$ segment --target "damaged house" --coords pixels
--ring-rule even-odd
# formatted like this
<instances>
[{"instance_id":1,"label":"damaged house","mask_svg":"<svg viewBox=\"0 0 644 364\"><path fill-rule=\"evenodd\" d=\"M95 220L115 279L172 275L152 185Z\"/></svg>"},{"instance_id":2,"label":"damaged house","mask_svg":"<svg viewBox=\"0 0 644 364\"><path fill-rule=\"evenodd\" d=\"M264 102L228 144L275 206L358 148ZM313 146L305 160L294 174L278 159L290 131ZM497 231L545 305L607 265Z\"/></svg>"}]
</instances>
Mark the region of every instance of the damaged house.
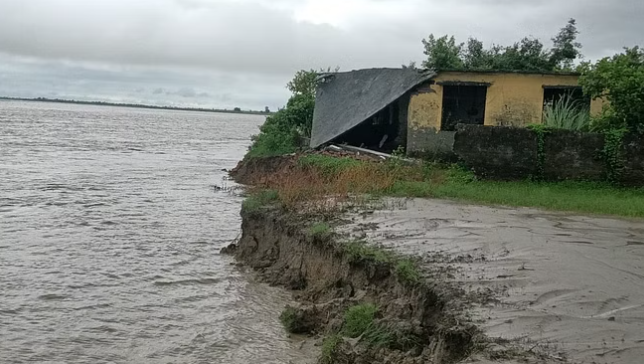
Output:
<instances>
[{"instance_id":1,"label":"damaged house","mask_svg":"<svg viewBox=\"0 0 644 364\"><path fill-rule=\"evenodd\" d=\"M541 122L545 104L555 102L564 95L570 95L584 101L592 114L598 114L602 108L602 100L585 100L578 83L579 73L542 73L486 71L443 71L419 70L410 68L388 69L383 68L324 74L319 77L310 147L316 148L327 143L347 144L389 153L402 146L410 155L432 155L437 156L451 154L456 124L472 124L496 126L522 126Z\"/></svg>"}]
</instances>

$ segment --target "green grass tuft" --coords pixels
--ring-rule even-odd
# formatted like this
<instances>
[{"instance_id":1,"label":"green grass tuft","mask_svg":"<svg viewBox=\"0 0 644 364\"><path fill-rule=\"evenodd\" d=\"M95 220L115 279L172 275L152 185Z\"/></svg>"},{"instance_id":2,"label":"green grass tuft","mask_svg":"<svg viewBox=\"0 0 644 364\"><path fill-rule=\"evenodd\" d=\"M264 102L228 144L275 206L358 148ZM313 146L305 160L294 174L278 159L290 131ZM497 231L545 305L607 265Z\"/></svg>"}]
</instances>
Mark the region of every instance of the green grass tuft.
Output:
<instances>
[{"instance_id":1,"label":"green grass tuft","mask_svg":"<svg viewBox=\"0 0 644 364\"><path fill-rule=\"evenodd\" d=\"M334 175L342 172L346 170L358 167L364 162L359 161L352 158L344 157L339 158L323 155L315 154L311 154L300 157L298 161L298 165L305 167L314 167L318 168L326 175Z\"/></svg>"},{"instance_id":2,"label":"green grass tuft","mask_svg":"<svg viewBox=\"0 0 644 364\"><path fill-rule=\"evenodd\" d=\"M335 361L336 351L338 346L343 340L341 335L337 334L328 337L323 340L322 348L321 353L320 363L325 364L333 364Z\"/></svg>"},{"instance_id":3,"label":"green grass tuft","mask_svg":"<svg viewBox=\"0 0 644 364\"><path fill-rule=\"evenodd\" d=\"M390 347L394 345L396 341L396 335L390 330L386 327L381 325L372 324L364 331L362 339L366 342L371 346L380 347Z\"/></svg>"},{"instance_id":4,"label":"green grass tuft","mask_svg":"<svg viewBox=\"0 0 644 364\"><path fill-rule=\"evenodd\" d=\"M349 261L353 263L365 262L386 263L391 262L393 258L391 254L383 249L382 248L370 245L365 240L355 240L348 242L342 244L343 248L348 257Z\"/></svg>"},{"instance_id":5,"label":"green grass tuft","mask_svg":"<svg viewBox=\"0 0 644 364\"><path fill-rule=\"evenodd\" d=\"M282 324L287 331L291 333L297 333L300 326L299 321L298 311L294 308L289 306L284 309L279 318Z\"/></svg>"},{"instance_id":6,"label":"green grass tuft","mask_svg":"<svg viewBox=\"0 0 644 364\"><path fill-rule=\"evenodd\" d=\"M342 331L343 334L351 338L355 338L361 335L372 326L378 309L374 304L361 304L350 308L345 312L344 325Z\"/></svg>"},{"instance_id":7,"label":"green grass tuft","mask_svg":"<svg viewBox=\"0 0 644 364\"><path fill-rule=\"evenodd\" d=\"M396 263L395 270L396 274L398 278L407 283L414 284L418 283L421 279L421 275L417 266L412 260L408 259L401 259Z\"/></svg>"},{"instance_id":8,"label":"green grass tuft","mask_svg":"<svg viewBox=\"0 0 644 364\"><path fill-rule=\"evenodd\" d=\"M314 224L310 227L308 232L310 236L311 236L317 239L322 239L327 238L331 236L333 232L333 230L329 224L324 222L320 222Z\"/></svg>"},{"instance_id":9,"label":"green grass tuft","mask_svg":"<svg viewBox=\"0 0 644 364\"><path fill-rule=\"evenodd\" d=\"M243 201L242 206L242 210L247 212L251 212L256 211L260 209L265 206L275 202L279 200L279 196L277 191L273 190L264 190L253 194L249 196Z\"/></svg>"}]
</instances>

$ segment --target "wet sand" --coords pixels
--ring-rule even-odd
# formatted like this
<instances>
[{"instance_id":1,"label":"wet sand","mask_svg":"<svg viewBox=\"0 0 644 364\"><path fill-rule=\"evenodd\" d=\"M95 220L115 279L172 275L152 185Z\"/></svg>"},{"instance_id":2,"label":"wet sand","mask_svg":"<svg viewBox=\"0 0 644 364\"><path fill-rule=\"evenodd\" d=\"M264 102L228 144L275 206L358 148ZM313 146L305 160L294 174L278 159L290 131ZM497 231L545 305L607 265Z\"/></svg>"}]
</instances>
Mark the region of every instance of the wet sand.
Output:
<instances>
[{"instance_id":1,"label":"wet sand","mask_svg":"<svg viewBox=\"0 0 644 364\"><path fill-rule=\"evenodd\" d=\"M581 216L522 208L502 208L475 206L437 200L414 199L410 200L389 200L387 206L393 206L356 219L353 229L359 223L370 240L404 253L421 256L434 256L439 252L448 257L449 265L457 269L453 279L470 290L490 289L499 301L475 308L474 316L490 337L514 340L526 348L547 353L553 361L562 358L581 363L644 363L644 221Z\"/></svg>"}]
</instances>

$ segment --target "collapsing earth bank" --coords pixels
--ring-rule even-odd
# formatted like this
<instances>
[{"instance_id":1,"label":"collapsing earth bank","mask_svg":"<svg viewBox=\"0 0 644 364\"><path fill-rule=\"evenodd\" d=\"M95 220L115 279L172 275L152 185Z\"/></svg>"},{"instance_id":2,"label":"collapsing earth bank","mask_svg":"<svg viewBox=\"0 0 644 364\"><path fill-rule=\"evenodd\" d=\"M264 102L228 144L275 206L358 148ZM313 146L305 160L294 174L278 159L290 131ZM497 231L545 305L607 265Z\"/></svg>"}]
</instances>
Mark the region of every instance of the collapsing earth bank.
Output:
<instances>
[{"instance_id":1,"label":"collapsing earth bank","mask_svg":"<svg viewBox=\"0 0 644 364\"><path fill-rule=\"evenodd\" d=\"M285 203L289 196L264 190L251 194L242 207L242 238L225 250L256 271L266 282L293 290L297 306L284 308L281 319L288 332L309 336L319 347L319 357L311 362L325 363L640 363L644 353L644 232L641 221L633 221L572 216L529 209L510 209L465 205L436 200L412 199L392 199L345 201L323 209L311 209L311 201L296 205ZM271 187L280 176L291 175L298 168L293 162L294 156L243 161L232 174L237 181L255 188ZM307 180L299 176L297 181L306 184Z\"/></svg>"}]
</instances>

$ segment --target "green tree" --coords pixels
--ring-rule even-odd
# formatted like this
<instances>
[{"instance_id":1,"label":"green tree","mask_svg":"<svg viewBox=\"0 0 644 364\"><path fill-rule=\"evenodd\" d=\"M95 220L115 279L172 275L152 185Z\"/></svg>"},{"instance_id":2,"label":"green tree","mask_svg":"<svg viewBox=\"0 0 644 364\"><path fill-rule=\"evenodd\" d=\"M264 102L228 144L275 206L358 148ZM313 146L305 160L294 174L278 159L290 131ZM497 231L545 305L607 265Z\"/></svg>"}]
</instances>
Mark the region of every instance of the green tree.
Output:
<instances>
[{"instance_id":1,"label":"green tree","mask_svg":"<svg viewBox=\"0 0 644 364\"><path fill-rule=\"evenodd\" d=\"M609 103L602 115L596 123L596 127L612 129L619 129L626 128L635 132L644 133L644 50L637 46L632 48L625 48L623 53L601 59L594 64L586 63L581 67L582 73L580 84L586 94L592 98L604 97Z\"/></svg>"},{"instance_id":2,"label":"green tree","mask_svg":"<svg viewBox=\"0 0 644 364\"><path fill-rule=\"evenodd\" d=\"M463 62L461 58L463 48L463 44L456 44L456 40L453 36L449 37L447 35L437 38L431 33L427 40L422 40L424 47L424 54L428 57L426 61L423 62L423 67L434 69L463 69Z\"/></svg>"},{"instance_id":3,"label":"green tree","mask_svg":"<svg viewBox=\"0 0 644 364\"><path fill-rule=\"evenodd\" d=\"M582 44L576 41L579 32L576 26L576 20L571 18L568 22L566 26L562 28L558 34L552 39L553 43L553 47L551 51L551 62L560 69L565 70L572 70L574 61L581 56L581 52Z\"/></svg>"},{"instance_id":4,"label":"green tree","mask_svg":"<svg viewBox=\"0 0 644 364\"><path fill-rule=\"evenodd\" d=\"M252 138L253 142L248 153L248 157L261 157L286 154L295 152L303 146L303 142L310 137L315 101L318 73L331 72L331 68L318 70L301 70L297 72L292 80L288 82L287 87L293 94L288 101L286 107L280 109L275 113L267 117L265 122L260 128L260 133Z\"/></svg>"},{"instance_id":5,"label":"green tree","mask_svg":"<svg viewBox=\"0 0 644 364\"><path fill-rule=\"evenodd\" d=\"M551 64L549 52L544 50L544 46L538 39L526 37L510 46L493 48L492 63L494 69L501 70L547 71L551 71L555 67Z\"/></svg>"},{"instance_id":6,"label":"green tree","mask_svg":"<svg viewBox=\"0 0 644 364\"><path fill-rule=\"evenodd\" d=\"M457 43L455 38L447 35L437 38L432 34L422 41L427 58L423 63L423 67L437 69L476 70L513 70L536 71L552 71L566 69L572 69L573 62L581 55L579 50L581 46L576 40L578 33L575 19L570 19L565 27L553 38L553 49L547 49L541 41L530 37L526 37L509 46L493 45L487 50L481 41L475 38L469 38L467 43Z\"/></svg>"},{"instance_id":7,"label":"green tree","mask_svg":"<svg viewBox=\"0 0 644 364\"><path fill-rule=\"evenodd\" d=\"M494 49L488 50L485 49L482 42L475 38L469 38L462 55L462 61L465 69L474 69L485 70L494 68L493 60L494 60L493 55L497 53L498 51Z\"/></svg>"},{"instance_id":8,"label":"green tree","mask_svg":"<svg viewBox=\"0 0 644 364\"><path fill-rule=\"evenodd\" d=\"M313 97L315 96L316 88L316 81L318 76L318 72L312 69L310 70L301 70L297 72L292 80L288 82L287 87L292 93L294 95L305 95Z\"/></svg>"},{"instance_id":9,"label":"green tree","mask_svg":"<svg viewBox=\"0 0 644 364\"><path fill-rule=\"evenodd\" d=\"M317 85L317 79L319 75L325 73L338 72L339 68L340 67L336 67L333 71L330 67L326 69L321 69L317 71L312 69L308 70L301 70L296 73L292 80L287 83L287 88L291 91L293 95L301 95L310 96L314 98L316 93Z\"/></svg>"}]
</instances>

